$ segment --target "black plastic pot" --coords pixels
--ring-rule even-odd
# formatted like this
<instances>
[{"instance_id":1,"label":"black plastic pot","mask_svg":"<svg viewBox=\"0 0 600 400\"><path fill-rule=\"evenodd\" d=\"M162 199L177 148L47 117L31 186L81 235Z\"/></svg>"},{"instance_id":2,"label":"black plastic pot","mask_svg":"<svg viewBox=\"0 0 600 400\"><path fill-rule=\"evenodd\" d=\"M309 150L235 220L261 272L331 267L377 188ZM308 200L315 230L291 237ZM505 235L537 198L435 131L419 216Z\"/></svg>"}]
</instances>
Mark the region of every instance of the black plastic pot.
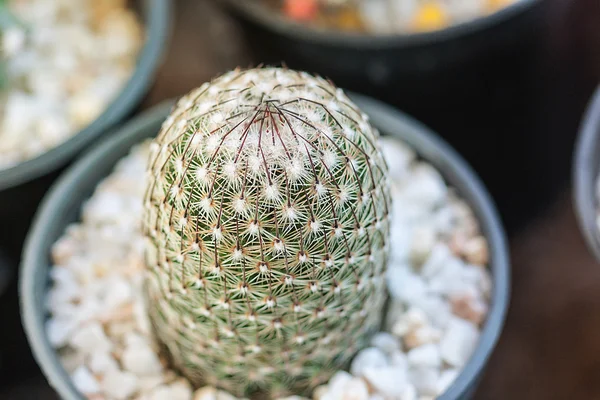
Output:
<instances>
[{"instance_id":1,"label":"black plastic pot","mask_svg":"<svg viewBox=\"0 0 600 400\"><path fill-rule=\"evenodd\" d=\"M592 98L581 126L576 148L573 168L574 196L574 206L579 225L588 246L593 255L600 261L600 229L598 225L600 205L598 201L600 169L600 85Z\"/></svg>"},{"instance_id":2,"label":"black plastic pot","mask_svg":"<svg viewBox=\"0 0 600 400\"><path fill-rule=\"evenodd\" d=\"M99 182L110 173L118 160L127 155L132 146L146 138L156 136L161 124L168 114L172 103L166 103L144 113L130 122L80 159L60 178L45 198L26 241L20 273L21 284L20 288L23 322L34 355L50 383L64 400L82 400L71 383L45 333L45 323L47 316L44 310L45 295L48 288L48 274L50 266L50 250L52 245L64 232L67 225L76 221L83 202L90 196ZM490 312L477 348L473 356L457 380L440 399L444 400L467 399L473 391L501 332L509 300L509 259L505 236L493 204L485 189L477 177L455 151L424 126L386 105L362 96L351 96L383 134L396 136L410 145L425 159L431 162L459 192L472 207L490 244L490 265L493 276L493 294Z\"/></svg>"},{"instance_id":3,"label":"black plastic pot","mask_svg":"<svg viewBox=\"0 0 600 400\"><path fill-rule=\"evenodd\" d=\"M23 240L34 212L44 194L58 174L53 172L61 168L102 134L128 116L139 103L151 84L156 71L162 59L170 33L171 11L172 6L170 0L137 0L136 4L146 33L146 41L139 55L136 69L120 93L102 114L88 126L60 145L32 159L0 171L0 224L5 228L0 231L0 242L13 257L18 257Z\"/></svg>"},{"instance_id":4,"label":"black plastic pot","mask_svg":"<svg viewBox=\"0 0 600 400\"><path fill-rule=\"evenodd\" d=\"M251 34L248 38L259 60L268 63L277 63L284 61L291 67L319 73L331 78L339 85L357 91L380 94L398 89L429 101L429 96L440 92L426 81L432 72L450 71L456 73L455 69L476 58L481 58L493 47L519 35L522 27L531 23L531 17L538 14L536 8L542 0L521 0L493 14L436 31L412 34L374 35L318 29L295 22L264 6L257 0L218 0L228 8ZM408 80L411 76L419 81Z\"/></svg>"}]
</instances>

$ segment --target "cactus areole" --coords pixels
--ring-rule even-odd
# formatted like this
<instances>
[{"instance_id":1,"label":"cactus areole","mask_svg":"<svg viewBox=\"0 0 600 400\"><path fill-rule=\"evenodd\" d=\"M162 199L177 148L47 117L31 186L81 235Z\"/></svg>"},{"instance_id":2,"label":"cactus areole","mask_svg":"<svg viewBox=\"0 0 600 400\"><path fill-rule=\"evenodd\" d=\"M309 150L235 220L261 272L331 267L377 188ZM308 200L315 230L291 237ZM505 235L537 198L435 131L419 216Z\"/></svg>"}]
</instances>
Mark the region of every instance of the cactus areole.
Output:
<instances>
[{"instance_id":1,"label":"cactus areole","mask_svg":"<svg viewBox=\"0 0 600 400\"><path fill-rule=\"evenodd\" d=\"M197 385L211 384L242 396L261 390L274 396L286 393L302 394L327 381L336 370L346 367L353 356L379 327L385 295L384 275L387 258L389 227L389 199L387 167L377 144L378 132L369 124L368 119L343 92L324 79L286 69L268 68L232 71L192 91L177 103L152 145L145 202L144 232L148 240L146 285L149 313L157 336L177 368Z\"/></svg>"}]
</instances>

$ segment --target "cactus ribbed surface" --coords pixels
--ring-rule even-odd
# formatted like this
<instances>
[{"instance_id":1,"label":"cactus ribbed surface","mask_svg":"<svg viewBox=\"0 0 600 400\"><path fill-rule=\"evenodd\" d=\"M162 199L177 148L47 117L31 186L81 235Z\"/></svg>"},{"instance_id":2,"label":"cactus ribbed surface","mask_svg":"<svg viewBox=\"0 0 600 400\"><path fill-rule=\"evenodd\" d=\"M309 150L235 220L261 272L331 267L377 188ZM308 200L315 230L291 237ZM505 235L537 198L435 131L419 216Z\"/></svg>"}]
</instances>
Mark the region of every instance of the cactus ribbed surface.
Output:
<instances>
[{"instance_id":1,"label":"cactus ribbed surface","mask_svg":"<svg viewBox=\"0 0 600 400\"><path fill-rule=\"evenodd\" d=\"M231 71L181 98L152 144L145 204L144 232L149 242L147 257L147 278L148 309L159 341L164 344L175 365L196 384L210 383L240 396L258 389L277 395L287 392L304 393L329 379L335 370L343 368L379 327L385 295L384 271L387 259L389 225L387 168L377 144L377 131L369 124L368 119L341 91L323 79L287 69L267 68Z\"/></svg>"}]
</instances>

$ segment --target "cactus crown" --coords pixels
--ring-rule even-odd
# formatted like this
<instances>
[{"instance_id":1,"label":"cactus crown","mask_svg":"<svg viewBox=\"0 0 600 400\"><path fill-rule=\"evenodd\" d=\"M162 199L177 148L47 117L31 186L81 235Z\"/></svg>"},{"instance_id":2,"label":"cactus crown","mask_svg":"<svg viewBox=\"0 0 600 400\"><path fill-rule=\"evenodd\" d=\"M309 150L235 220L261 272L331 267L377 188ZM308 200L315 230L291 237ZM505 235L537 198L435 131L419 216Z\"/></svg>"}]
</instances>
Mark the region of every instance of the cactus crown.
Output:
<instances>
[{"instance_id":1,"label":"cactus crown","mask_svg":"<svg viewBox=\"0 0 600 400\"><path fill-rule=\"evenodd\" d=\"M327 380L334 371L344 366L378 327L385 295L383 275L387 258L388 208L387 167L377 146L377 132L344 93L323 79L286 69L268 68L232 71L182 97L164 124L151 149L148 186L145 201L144 232L149 240L147 289L150 315L159 339L167 348L176 366L195 383L208 382L240 395L258 388L277 394L292 390L299 394Z\"/></svg>"}]
</instances>

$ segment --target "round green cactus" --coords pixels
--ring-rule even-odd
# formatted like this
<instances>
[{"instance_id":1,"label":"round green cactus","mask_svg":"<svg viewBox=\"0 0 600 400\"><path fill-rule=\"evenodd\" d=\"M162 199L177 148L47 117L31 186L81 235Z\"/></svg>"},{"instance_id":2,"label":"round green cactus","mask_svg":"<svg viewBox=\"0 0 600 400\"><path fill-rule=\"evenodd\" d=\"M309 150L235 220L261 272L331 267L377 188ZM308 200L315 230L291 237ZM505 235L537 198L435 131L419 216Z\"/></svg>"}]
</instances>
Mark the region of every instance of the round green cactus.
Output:
<instances>
[{"instance_id":1,"label":"round green cactus","mask_svg":"<svg viewBox=\"0 0 600 400\"><path fill-rule=\"evenodd\" d=\"M329 379L337 369L343 368L379 327L385 295L384 273L386 265L389 233L387 168L377 143L378 133L344 93L325 80L288 69L268 68L232 71L189 93L179 101L152 144L145 206L144 231L148 239L147 279L148 309L157 335L178 368L196 384L210 383L240 396L261 389L276 395L286 392L304 393Z\"/></svg>"}]
</instances>

